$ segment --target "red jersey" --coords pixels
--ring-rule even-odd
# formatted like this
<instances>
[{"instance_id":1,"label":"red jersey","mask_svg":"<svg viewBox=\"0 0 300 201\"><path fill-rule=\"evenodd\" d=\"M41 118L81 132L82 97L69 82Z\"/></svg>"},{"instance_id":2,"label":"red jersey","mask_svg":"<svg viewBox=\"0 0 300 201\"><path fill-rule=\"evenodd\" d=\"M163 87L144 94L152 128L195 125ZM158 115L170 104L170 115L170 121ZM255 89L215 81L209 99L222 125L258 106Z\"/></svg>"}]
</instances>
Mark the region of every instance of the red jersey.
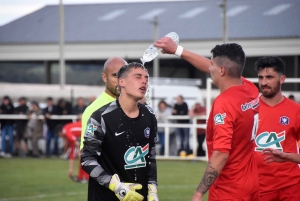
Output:
<instances>
[{"instance_id":1,"label":"red jersey","mask_svg":"<svg viewBox=\"0 0 300 201\"><path fill-rule=\"evenodd\" d=\"M82 126L81 122L74 122L66 124L63 128L63 132L66 136L69 142L75 142L77 139L78 137L80 140L81 134Z\"/></svg>"},{"instance_id":2,"label":"red jersey","mask_svg":"<svg viewBox=\"0 0 300 201\"><path fill-rule=\"evenodd\" d=\"M297 164L290 162L266 164L264 160L264 156L260 154L263 148L270 148L277 149L284 152L294 153L298 153L299 149L298 148L297 142L300 138L300 105L284 97L284 100L275 106L269 106L260 99L259 118L258 131L255 140L256 147L255 148L256 154L256 159L258 167L260 190L260 194L262 195L273 192L286 187L296 184L300 182L300 172L299 167Z\"/></svg>"},{"instance_id":3,"label":"red jersey","mask_svg":"<svg viewBox=\"0 0 300 201\"><path fill-rule=\"evenodd\" d=\"M81 138L81 134L82 126L81 122L74 122L66 124L63 128L63 132L65 135L69 143L70 152L69 155L69 159L75 159L76 157L75 153L76 141Z\"/></svg>"},{"instance_id":4,"label":"red jersey","mask_svg":"<svg viewBox=\"0 0 300 201\"><path fill-rule=\"evenodd\" d=\"M259 101L258 94L258 90L253 83L243 78L243 84L238 86L231 87L219 95L213 103L207 125L207 136L206 136L208 151L208 157L211 157L214 150L229 154L228 161L209 190L209 199L233 199L247 196L259 190L257 166L255 161L254 152L254 140L256 131L254 121L255 117L257 117Z\"/></svg>"}]
</instances>

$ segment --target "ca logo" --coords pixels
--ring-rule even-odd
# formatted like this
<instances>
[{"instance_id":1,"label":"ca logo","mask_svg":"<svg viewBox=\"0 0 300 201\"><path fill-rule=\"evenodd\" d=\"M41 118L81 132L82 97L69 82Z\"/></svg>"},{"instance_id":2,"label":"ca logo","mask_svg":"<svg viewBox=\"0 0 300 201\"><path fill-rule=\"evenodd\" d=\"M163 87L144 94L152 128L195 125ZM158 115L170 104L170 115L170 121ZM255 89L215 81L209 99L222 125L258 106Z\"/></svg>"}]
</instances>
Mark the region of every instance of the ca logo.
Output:
<instances>
[{"instance_id":1,"label":"ca logo","mask_svg":"<svg viewBox=\"0 0 300 201\"><path fill-rule=\"evenodd\" d=\"M97 126L96 126L92 124L88 124L86 130L87 133L91 135L94 135L94 131L97 130Z\"/></svg>"},{"instance_id":2,"label":"ca logo","mask_svg":"<svg viewBox=\"0 0 300 201\"><path fill-rule=\"evenodd\" d=\"M216 125L219 124L224 124L225 123L224 120L226 116L226 113L222 114L219 113L215 115L214 120Z\"/></svg>"},{"instance_id":3,"label":"ca logo","mask_svg":"<svg viewBox=\"0 0 300 201\"><path fill-rule=\"evenodd\" d=\"M148 153L149 151L149 144L147 144L147 145L143 147L139 146L135 147L130 147L126 152L124 156L125 161L127 165L125 165L125 169L130 169L144 167L146 166L146 162L145 157Z\"/></svg>"},{"instance_id":4,"label":"ca logo","mask_svg":"<svg viewBox=\"0 0 300 201\"><path fill-rule=\"evenodd\" d=\"M276 132L263 132L256 137L255 142L257 146L255 149L255 151L261 151L265 148L271 148L276 149L282 151L282 147L281 143L284 139L285 141L285 131L283 131L277 134Z\"/></svg>"}]
</instances>

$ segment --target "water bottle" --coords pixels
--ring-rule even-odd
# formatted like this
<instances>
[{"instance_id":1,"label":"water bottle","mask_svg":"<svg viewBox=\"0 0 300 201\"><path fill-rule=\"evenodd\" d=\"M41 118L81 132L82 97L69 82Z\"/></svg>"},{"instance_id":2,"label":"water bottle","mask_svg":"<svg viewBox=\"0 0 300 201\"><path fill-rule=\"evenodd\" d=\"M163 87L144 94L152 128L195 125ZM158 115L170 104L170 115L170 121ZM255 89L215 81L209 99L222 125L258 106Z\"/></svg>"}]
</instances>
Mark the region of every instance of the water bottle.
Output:
<instances>
[{"instance_id":1,"label":"water bottle","mask_svg":"<svg viewBox=\"0 0 300 201\"><path fill-rule=\"evenodd\" d=\"M153 44L151 45L146 49L142 58L140 59L144 66L144 63L151 61L156 57L161 50L161 48L156 48L158 47L153 46ZM179 36L174 32L170 32L170 33L166 35L166 37L170 37L172 40L178 44L179 40Z\"/></svg>"}]
</instances>

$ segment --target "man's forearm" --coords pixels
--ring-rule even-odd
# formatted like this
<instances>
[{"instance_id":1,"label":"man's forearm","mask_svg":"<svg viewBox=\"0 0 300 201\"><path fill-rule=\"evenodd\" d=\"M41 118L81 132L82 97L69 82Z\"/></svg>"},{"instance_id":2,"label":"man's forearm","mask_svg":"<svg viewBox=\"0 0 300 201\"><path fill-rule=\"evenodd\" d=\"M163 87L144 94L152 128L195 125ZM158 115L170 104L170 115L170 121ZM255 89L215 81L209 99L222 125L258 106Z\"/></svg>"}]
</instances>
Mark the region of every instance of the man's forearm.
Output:
<instances>
[{"instance_id":1,"label":"man's forearm","mask_svg":"<svg viewBox=\"0 0 300 201\"><path fill-rule=\"evenodd\" d=\"M210 65L210 60L205 57L202 56L189 51L185 49L184 48L181 58L187 61L192 65L198 69L199 70L209 74L210 73L208 68L211 64Z\"/></svg>"},{"instance_id":2,"label":"man's forearm","mask_svg":"<svg viewBox=\"0 0 300 201\"><path fill-rule=\"evenodd\" d=\"M285 153L286 155L285 156L285 160L288 161L296 163L298 163L299 165L300 161L300 154L290 153Z\"/></svg>"},{"instance_id":3,"label":"man's forearm","mask_svg":"<svg viewBox=\"0 0 300 201\"><path fill-rule=\"evenodd\" d=\"M198 192L204 195L209 189L210 187L214 182L218 176L219 174L217 170L211 166L211 163L209 162L206 168L205 172L201 181L196 190Z\"/></svg>"},{"instance_id":4,"label":"man's forearm","mask_svg":"<svg viewBox=\"0 0 300 201\"><path fill-rule=\"evenodd\" d=\"M209 161L202 179L196 190L198 192L204 195L215 181L224 167L227 161L229 156L227 153L223 153L215 150L212 155Z\"/></svg>"}]
</instances>

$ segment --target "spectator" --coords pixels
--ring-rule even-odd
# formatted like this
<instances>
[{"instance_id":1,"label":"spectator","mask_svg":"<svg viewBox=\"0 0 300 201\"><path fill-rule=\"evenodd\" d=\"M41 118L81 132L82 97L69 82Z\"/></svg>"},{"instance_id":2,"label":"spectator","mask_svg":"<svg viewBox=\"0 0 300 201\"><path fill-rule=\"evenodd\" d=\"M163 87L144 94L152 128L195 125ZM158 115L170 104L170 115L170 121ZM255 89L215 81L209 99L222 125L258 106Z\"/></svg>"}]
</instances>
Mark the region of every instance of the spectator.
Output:
<instances>
[{"instance_id":1,"label":"spectator","mask_svg":"<svg viewBox=\"0 0 300 201\"><path fill-rule=\"evenodd\" d=\"M2 143L2 151L0 154L1 157L10 158L12 157L13 149L13 126L14 120L10 119L1 119L1 125ZM6 96L3 99L3 101L0 107L0 114L14 114L14 110L15 110L11 100L10 97ZM10 137L9 138L9 150L7 153L6 144L6 136Z\"/></svg>"},{"instance_id":2,"label":"spectator","mask_svg":"<svg viewBox=\"0 0 300 201\"><path fill-rule=\"evenodd\" d=\"M197 156L206 156L206 152L203 148L202 146L204 141L205 137L206 130L202 128L197 128L197 137L198 145L197 152ZM194 117L199 116L206 115L206 108L201 105L200 102L197 102L189 111L189 116ZM206 120L198 119L197 122L197 124L206 124Z\"/></svg>"},{"instance_id":3,"label":"spectator","mask_svg":"<svg viewBox=\"0 0 300 201\"><path fill-rule=\"evenodd\" d=\"M167 116L172 115L172 110L167 104L165 101L161 100L158 104L158 111L156 112L157 120L158 123L170 123L171 121L166 118ZM170 128L170 139L170 155L177 155L176 140L175 134L175 130L174 128ZM164 155L165 147L165 137L164 128L162 127L158 127L157 132L158 132L159 142L161 146L160 149L160 155Z\"/></svg>"},{"instance_id":4,"label":"spectator","mask_svg":"<svg viewBox=\"0 0 300 201\"><path fill-rule=\"evenodd\" d=\"M65 159L66 157L67 151L69 146L68 145L67 141L64 136L62 132L62 130L63 126L67 124L72 122L72 120L66 119L61 119L63 120L58 120L58 124L55 129L55 134L59 136L57 137L62 137L64 140L64 145L63 152L61 156L61 158ZM62 98L60 100L59 98L57 105L58 111L58 115L72 115L72 107L70 103Z\"/></svg>"},{"instance_id":5,"label":"spectator","mask_svg":"<svg viewBox=\"0 0 300 201\"><path fill-rule=\"evenodd\" d=\"M31 108L29 112L29 116L28 117L29 119L26 130L26 134L25 136L26 138L31 140L32 148L32 156L35 157L39 157L40 155L38 147L38 140L42 138L43 136L43 120L39 119L38 118L39 115L42 115L42 111L40 108L38 103L34 101L32 101L31 104Z\"/></svg>"},{"instance_id":6,"label":"spectator","mask_svg":"<svg viewBox=\"0 0 300 201\"><path fill-rule=\"evenodd\" d=\"M46 123L48 128L47 132L46 141L46 157L50 157L51 154L58 155L58 135L55 134L55 129L58 123L58 121L57 120L53 120L51 119L51 115L56 115L58 114L58 110L57 106L54 105L53 100L51 97L48 97L47 100L47 107L44 109L43 114L44 114ZM54 141L54 148L52 152L50 154L50 149L52 138Z\"/></svg>"},{"instance_id":7,"label":"spectator","mask_svg":"<svg viewBox=\"0 0 300 201\"><path fill-rule=\"evenodd\" d=\"M179 155L181 156L185 156L192 153L189 147L189 128L176 128L176 133L177 137L179 140L180 144ZM176 99L176 103L174 106L173 111L173 115L188 115L188 106L184 100L183 96L182 95L178 95ZM177 120L177 123L184 124L188 124L189 122L188 118L183 120Z\"/></svg>"},{"instance_id":8,"label":"spectator","mask_svg":"<svg viewBox=\"0 0 300 201\"><path fill-rule=\"evenodd\" d=\"M89 104L88 105L92 104L97 98L96 96L91 96L89 99Z\"/></svg>"},{"instance_id":9,"label":"spectator","mask_svg":"<svg viewBox=\"0 0 300 201\"><path fill-rule=\"evenodd\" d=\"M288 96L288 100L289 99L293 101L296 102L294 95L293 96L292 94Z\"/></svg>"},{"instance_id":10,"label":"spectator","mask_svg":"<svg viewBox=\"0 0 300 201\"><path fill-rule=\"evenodd\" d=\"M28 121L27 119L25 120L21 120L17 119L16 121L15 119L16 127L16 143L18 151L18 155L21 157L23 157L27 155L28 153L28 146L27 139L24 138L25 129ZM21 97L18 101L19 102L19 106L15 108L15 114L22 114L24 115L28 113L28 110L27 101L25 97ZM22 145L21 143L22 139L24 142L24 149L22 149Z\"/></svg>"},{"instance_id":11,"label":"spectator","mask_svg":"<svg viewBox=\"0 0 300 201\"><path fill-rule=\"evenodd\" d=\"M73 111L72 111L74 115L78 115L83 114L84 110L85 110L86 106L84 102L84 99L81 97L80 96L77 100L77 104L74 106Z\"/></svg>"}]
</instances>

